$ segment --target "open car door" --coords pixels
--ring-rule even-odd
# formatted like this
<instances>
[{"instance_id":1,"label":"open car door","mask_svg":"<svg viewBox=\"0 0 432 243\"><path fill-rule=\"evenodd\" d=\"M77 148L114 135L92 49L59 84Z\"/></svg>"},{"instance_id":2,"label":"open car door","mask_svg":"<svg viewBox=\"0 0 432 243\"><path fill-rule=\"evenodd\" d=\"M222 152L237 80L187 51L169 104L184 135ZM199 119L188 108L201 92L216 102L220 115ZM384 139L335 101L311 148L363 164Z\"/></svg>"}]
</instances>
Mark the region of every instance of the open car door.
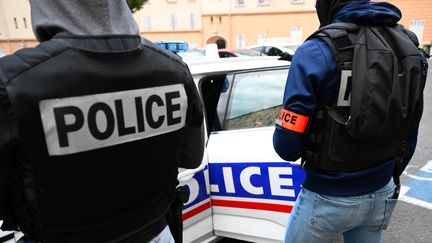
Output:
<instances>
[{"instance_id":1,"label":"open car door","mask_svg":"<svg viewBox=\"0 0 432 243\"><path fill-rule=\"evenodd\" d=\"M203 161L199 167L195 169L182 170L179 174L178 179L180 183L180 186L186 186L189 192L189 199L185 204L182 211L183 225L183 242L201 242L205 239L211 239L213 236L213 225L211 208L209 184L209 175L207 153L205 150Z\"/></svg>"},{"instance_id":2,"label":"open car door","mask_svg":"<svg viewBox=\"0 0 432 243\"><path fill-rule=\"evenodd\" d=\"M207 126L211 127L207 149L209 161L209 173L210 193L213 217L213 227L215 235L222 236L256 242L281 242L284 237L286 225L296 198L300 190L304 175L298 163L294 165L281 159L274 151L272 142L275 120L282 105L284 89L288 72L288 67L273 68L239 72L227 74L222 84L217 84L216 79L207 80L214 85L219 85L221 91L217 104L217 108L213 118L207 113L209 120ZM201 88L211 84L202 83Z\"/></svg>"}]
</instances>

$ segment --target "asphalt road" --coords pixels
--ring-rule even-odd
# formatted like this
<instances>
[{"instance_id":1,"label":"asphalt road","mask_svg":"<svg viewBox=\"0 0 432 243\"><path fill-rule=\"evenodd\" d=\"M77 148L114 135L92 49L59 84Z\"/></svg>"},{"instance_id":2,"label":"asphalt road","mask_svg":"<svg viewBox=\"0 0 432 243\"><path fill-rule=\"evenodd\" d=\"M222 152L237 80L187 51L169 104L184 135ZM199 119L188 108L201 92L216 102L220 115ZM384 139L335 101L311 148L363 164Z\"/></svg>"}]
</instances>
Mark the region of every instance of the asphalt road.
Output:
<instances>
[{"instance_id":1,"label":"asphalt road","mask_svg":"<svg viewBox=\"0 0 432 243\"><path fill-rule=\"evenodd\" d=\"M432 165L432 61L429 61L429 69L427 83L424 92L424 110L422 119L420 125L417 148L413 157L402 178L402 185L410 188L407 193L401 197L397 205L388 229L383 233L382 243L432 243L432 170L427 170L426 165Z\"/></svg>"}]
</instances>

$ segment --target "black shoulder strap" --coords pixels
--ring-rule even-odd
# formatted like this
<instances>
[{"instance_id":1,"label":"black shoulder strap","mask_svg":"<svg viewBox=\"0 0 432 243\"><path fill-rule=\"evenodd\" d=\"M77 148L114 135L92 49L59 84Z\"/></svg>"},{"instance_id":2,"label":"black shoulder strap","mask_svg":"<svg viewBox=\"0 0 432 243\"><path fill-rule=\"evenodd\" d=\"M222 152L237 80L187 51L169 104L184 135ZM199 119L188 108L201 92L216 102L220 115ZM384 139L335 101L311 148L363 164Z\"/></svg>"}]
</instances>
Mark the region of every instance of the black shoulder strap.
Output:
<instances>
[{"instance_id":1,"label":"black shoulder strap","mask_svg":"<svg viewBox=\"0 0 432 243\"><path fill-rule=\"evenodd\" d=\"M314 38L319 38L326 42L333 52L336 60L337 65L339 70L346 69L351 69L351 65L353 56L354 44L355 38L360 30L361 28L359 25L351 23L335 23L323 27L318 30L308 37L308 40Z\"/></svg>"},{"instance_id":2,"label":"black shoulder strap","mask_svg":"<svg viewBox=\"0 0 432 243\"><path fill-rule=\"evenodd\" d=\"M21 73L38 64L50 58L67 49L69 46L66 41L54 39L43 43L34 48L26 48L18 51L13 54L0 59L0 92L6 92L6 87L8 82ZM15 159L14 152L2 150L4 151L0 151L0 219L4 220L1 229L4 230L18 230L16 218L12 205L12 198L10 186L10 182L12 179L12 174L14 170ZM0 138L0 144L2 144L2 149L7 146L4 144L10 139L17 136L14 128L9 127L9 133L7 138ZM6 98L5 94L2 94L2 99L3 109L8 109L10 108L9 100ZM3 122L7 119L8 115L6 115L4 110L0 111L0 113L3 117L1 122Z\"/></svg>"},{"instance_id":3,"label":"black shoulder strap","mask_svg":"<svg viewBox=\"0 0 432 243\"><path fill-rule=\"evenodd\" d=\"M44 42L33 48L25 48L18 51L11 55L4 57L0 59L0 79L3 83L7 83L11 79L39 63L40 63L50 58L67 49L69 45L66 40L60 39L52 39L52 40Z\"/></svg>"}]
</instances>

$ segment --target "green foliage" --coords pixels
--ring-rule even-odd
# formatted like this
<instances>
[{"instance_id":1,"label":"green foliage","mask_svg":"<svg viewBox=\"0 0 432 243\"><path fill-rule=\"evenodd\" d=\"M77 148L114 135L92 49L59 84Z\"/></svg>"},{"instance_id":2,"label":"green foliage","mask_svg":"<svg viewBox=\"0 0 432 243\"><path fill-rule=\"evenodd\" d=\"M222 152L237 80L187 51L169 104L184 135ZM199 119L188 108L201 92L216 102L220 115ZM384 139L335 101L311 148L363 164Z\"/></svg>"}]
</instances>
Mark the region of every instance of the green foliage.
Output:
<instances>
[{"instance_id":1,"label":"green foliage","mask_svg":"<svg viewBox=\"0 0 432 243\"><path fill-rule=\"evenodd\" d=\"M143 6L148 0L126 0L128 5L129 5L129 7L132 12L133 13L141 9Z\"/></svg>"}]
</instances>

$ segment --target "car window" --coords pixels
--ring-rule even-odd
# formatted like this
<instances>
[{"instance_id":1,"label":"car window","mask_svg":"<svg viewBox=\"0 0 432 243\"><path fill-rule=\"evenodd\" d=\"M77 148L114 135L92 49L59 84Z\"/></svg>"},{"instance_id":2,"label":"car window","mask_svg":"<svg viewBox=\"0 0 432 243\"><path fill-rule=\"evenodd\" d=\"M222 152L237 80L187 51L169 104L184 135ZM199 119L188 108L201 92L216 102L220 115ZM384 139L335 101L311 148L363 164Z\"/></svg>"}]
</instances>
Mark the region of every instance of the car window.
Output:
<instances>
[{"instance_id":1,"label":"car window","mask_svg":"<svg viewBox=\"0 0 432 243\"><path fill-rule=\"evenodd\" d=\"M295 51L298 47L297 45L285 45L287 46L283 46L281 47L286 48L292 50L294 53Z\"/></svg>"},{"instance_id":2,"label":"car window","mask_svg":"<svg viewBox=\"0 0 432 243\"><path fill-rule=\"evenodd\" d=\"M264 51L264 47L259 46L261 47L256 47L250 48L254 50L255 50L260 53L266 54L265 49Z\"/></svg>"},{"instance_id":3,"label":"car window","mask_svg":"<svg viewBox=\"0 0 432 243\"><path fill-rule=\"evenodd\" d=\"M283 52L279 49L274 47L269 47L267 53L267 55L272 56L280 56L282 53Z\"/></svg>"},{"instance_id":4,"label":"car window","mask_svg":"<svg viewBox=\"0 0 432 243\"><path fill-rule=\"evenodd\" d=\"M252 49L238 49L240 50L235 50L234 53L239 57L257 56L266 56L266 54L264 53L260 53L259 51Z\"/></svg>"},{"instance_id":5,"label":"car window","mask_svg":"<svg viewBox=\"0 0 432 243\"><path fill-rule=\"evenodd\" d=\"M222 58L235 57L235 56L228 52L219 51L219 57Z\"/></svg>"},{"instance_id":6,"label":"car window","mask_svg":"<svg viewBox=\"0 0 432 243\"><path fill-rule=\"evenodd\" d=\"M288 73L288 69L270 70L235 74L231 82L233 85L228 105L225 127L226 130L250 128L269 126L273 126L278 113L282 105L284 89Z\"/></svg>"}]
</instances>

